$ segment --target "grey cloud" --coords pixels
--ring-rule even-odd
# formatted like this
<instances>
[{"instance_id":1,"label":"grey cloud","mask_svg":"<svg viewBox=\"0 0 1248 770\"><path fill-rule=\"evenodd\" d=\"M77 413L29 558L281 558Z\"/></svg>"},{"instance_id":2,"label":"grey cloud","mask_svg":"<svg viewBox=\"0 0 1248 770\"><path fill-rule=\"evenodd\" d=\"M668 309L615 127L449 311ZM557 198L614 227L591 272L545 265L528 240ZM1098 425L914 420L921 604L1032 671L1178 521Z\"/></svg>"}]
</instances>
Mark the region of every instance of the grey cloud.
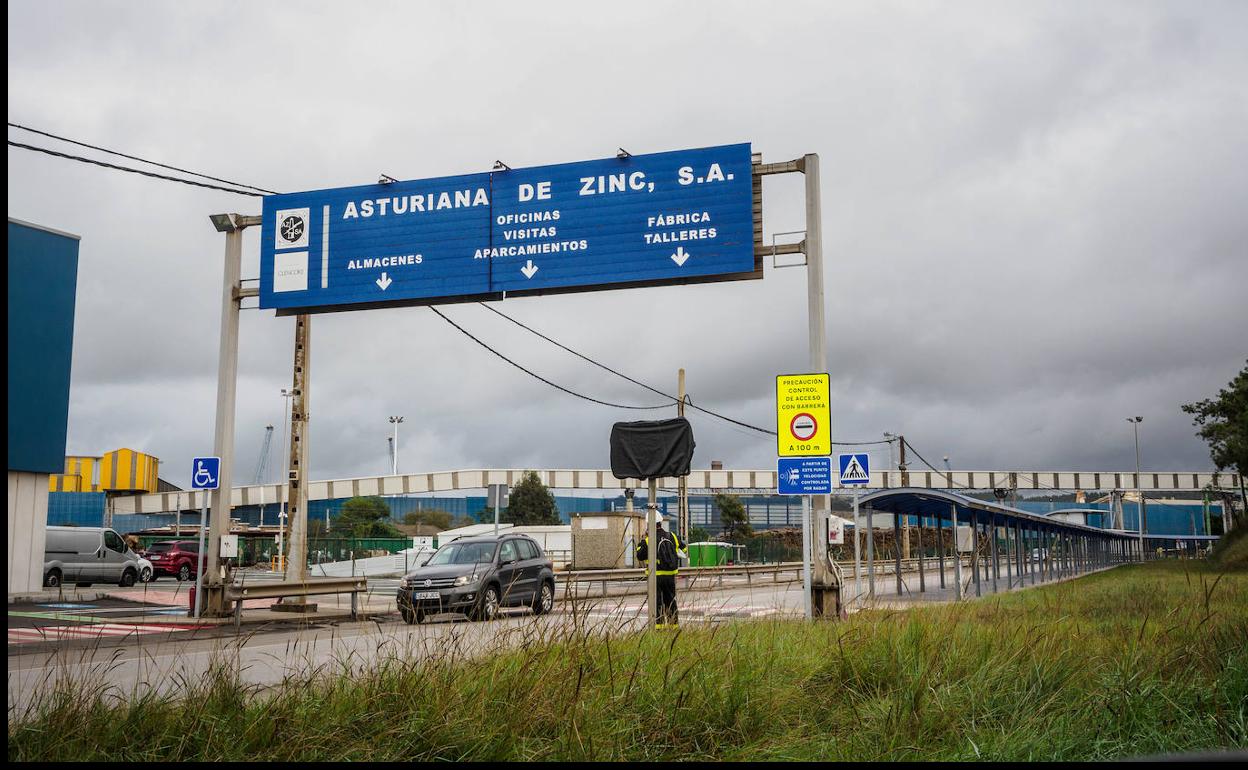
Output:
<instances>
[{"instance_id":1,"label":"grey cloud","mask_svg":"<svg viewBox=\"0 0 1248 770\"><path fill-rule=\"evenodd\" d=\"M1127 467L1135 464L1127 414L1143 414L1144 465L1206 469L1209 458L1178 404L1212 395L1242 367L1248 348L1242 286L1247 285L1248 53L1241 44L1248 10L1240 3L846 4L632 3L624 14L575 3L376 4L294 3L14 3L9 6L9 119L280 192L369 182L381 171L406 179L481 170L499 157L516 167L603 156L622 145L635 153L748 140L771 161L819 151L822 162L829 361L837 438L866 440L901 431L934 463L947 453L955 467ZM159 455L173 480L211 440L223 244L206 219L211 212L258 212L259 200L165 183L10 149L9 215L82 234L69 450L88 454L125 444ZM647 415L590 405L548 388L488 354L422 308L321 316L313 320L312 464L315 477L384 472L388 414L403 414L401 466L410 471L470 466L601 466L610 422ZM499 309L655 387L674 391L677 368L685 367L694 403L770 428L774 375L807 369L805 271L767 267L765 281L508 300ZM250 309L242 319L236 476L253 473L265 424L283 425L280 389L290 386L293 320ZM541 342L477 306L463 305L444 312L512 358L564 386L608 401L649 405L662 400ZM773 439L694 413L698 462L766 468L774 461ZM765 234L803 228L801 179L772 177L765 182ZM243 275L257 275L258 235L247 235Z\"/></svg>"}]
</instances>

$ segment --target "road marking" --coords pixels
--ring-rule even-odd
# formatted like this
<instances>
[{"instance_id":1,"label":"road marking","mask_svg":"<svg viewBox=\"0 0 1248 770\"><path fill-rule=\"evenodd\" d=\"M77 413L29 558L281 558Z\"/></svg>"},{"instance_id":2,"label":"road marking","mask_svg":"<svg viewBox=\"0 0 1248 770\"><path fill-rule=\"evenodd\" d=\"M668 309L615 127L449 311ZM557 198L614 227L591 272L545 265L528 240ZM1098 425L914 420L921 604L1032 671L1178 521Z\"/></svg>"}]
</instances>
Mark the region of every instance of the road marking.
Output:
<instances>
[{"instance_id":1,"label":"road marking","mask_svg":"<svg viewBox=\"0 0 1248 770\"><path fill-rule=\"evenodd\" d=\"M80 626L56 626L25 628L9 628L8 633L8 644L15 644L72 639L110 637L121 637L191 630L201 627L196 625L174 624L132 624L100 623Z\"/></svg>"}]
</instances>

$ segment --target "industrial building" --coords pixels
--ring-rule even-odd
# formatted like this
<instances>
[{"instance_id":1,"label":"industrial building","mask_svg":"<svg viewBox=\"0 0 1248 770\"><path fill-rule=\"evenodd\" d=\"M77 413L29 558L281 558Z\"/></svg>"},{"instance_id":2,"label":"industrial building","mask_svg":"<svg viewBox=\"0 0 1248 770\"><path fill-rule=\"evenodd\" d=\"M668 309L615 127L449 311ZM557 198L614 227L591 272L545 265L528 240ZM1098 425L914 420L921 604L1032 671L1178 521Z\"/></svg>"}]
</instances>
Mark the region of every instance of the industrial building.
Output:
<instances>
[{"instance_id":1,"label":"industrial building","mask_svg":"<svg viewBox=\"0 0 1248 770\"><path fill-rule=\"evenodd\" d=\"M63 471L66 446L79 247L79 236L10 218L8 222L8 591L9 596L41 589L50 477Z\"/></svg>"}]
</instances>

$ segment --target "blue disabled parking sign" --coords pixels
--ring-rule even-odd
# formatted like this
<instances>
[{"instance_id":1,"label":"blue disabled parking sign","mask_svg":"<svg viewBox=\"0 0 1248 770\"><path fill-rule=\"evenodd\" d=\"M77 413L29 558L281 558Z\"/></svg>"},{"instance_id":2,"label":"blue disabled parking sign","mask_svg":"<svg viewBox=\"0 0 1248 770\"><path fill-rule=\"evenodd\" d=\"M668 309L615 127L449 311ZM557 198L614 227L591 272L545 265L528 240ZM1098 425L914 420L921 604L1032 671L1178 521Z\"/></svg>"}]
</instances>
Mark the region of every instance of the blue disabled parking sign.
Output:
<instances>
[{"instance_id":1,"label":"blue disabled parking sign","mask_svg":"<svg viewBox=\"0 0 1248 770\"><path fill-rule=\"evenodd\" d=\"M193 459L192 484L192 489L206 489L210 490L218 488L220 463L220 457L199 457Z\"/></svg>"},{"instance_id":2,"label":"blue disabled parking sign","mask_svg":"<svg viewBox=\"0 0 1248 770\"><path fill-rule=\"evenodd\" d=\"M869 457L866 453L839 454L839 483L843 486L866 486L870 482Z\"/></svg>"},{"instance_id":3,"label":"blue disabled parking sign","mask_svg":"<svg viewBox=\"0 0 1248 770\"><path fill-rule=\"evenodd\" d=\"M810 457L778 458L777 475L779 495L815 495L832 494L832 473L830 457L823 457Z\"/></svg>"}]
</instances>

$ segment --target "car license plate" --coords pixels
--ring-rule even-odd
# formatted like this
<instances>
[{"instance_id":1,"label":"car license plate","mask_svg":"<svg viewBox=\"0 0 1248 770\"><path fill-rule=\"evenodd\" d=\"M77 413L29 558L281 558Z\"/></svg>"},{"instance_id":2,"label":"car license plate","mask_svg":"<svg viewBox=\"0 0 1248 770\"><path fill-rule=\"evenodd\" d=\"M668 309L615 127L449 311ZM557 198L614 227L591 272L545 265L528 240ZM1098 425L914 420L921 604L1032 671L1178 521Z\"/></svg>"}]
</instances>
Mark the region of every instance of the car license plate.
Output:
<instances>
[{"instance_id":1,"label":"car license plate","mask_svg":"<svg viewBox=\"0 0 1248 770\"><path fill-rule=\"evenodd\" d=\"M157 561L161 560L162 556L154 555L149 557L150 562L151 561Z\"/></svg>"},{"instance_id":2,"label":"car license plate","mask_svg":"<svg viewBox=\"0 0 1248 770\"><path fill-rule=\"evenodd\" d=\"M426 591L422 592L416 592L413 596L413 600L440 599L440 593L436 591Z\"/></svg>"}]
</instances>

